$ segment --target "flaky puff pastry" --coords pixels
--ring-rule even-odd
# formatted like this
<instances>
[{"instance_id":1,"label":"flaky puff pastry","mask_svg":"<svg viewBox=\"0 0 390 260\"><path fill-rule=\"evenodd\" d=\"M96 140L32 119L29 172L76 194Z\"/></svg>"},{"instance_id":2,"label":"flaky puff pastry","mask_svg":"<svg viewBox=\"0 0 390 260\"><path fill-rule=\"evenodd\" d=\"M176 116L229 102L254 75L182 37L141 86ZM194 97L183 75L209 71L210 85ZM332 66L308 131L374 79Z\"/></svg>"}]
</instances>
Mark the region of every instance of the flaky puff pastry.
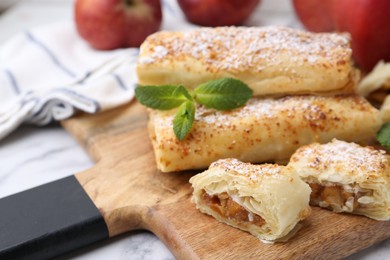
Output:
<instances>
[{"instance_id":1,"label":"flaky puff pastry","mask_svg":"<svg viewBox=\"0 0 390 260\"><path fill-rule=\"evenodd\" d=\"M287 236L294 228L299 221L305 219L310 213L309 201L310 189L308 185L301 180L295 170L288 167L271 164L255 165L241 162L235 159L224 159L211 164L208 170L191 178L190 182L194 188L192 201L201 212L211 215L219 221L248 232L264 241L274 241Z\"/></svg>"},{"instance_id":2,"label":"flaky puff pastry","mask_svg":"<svg viewBox=\"0 0 390 260\"><path fill-rule=\"evenodd\" d=\"M357 144L340 141L335 139L331 142L326 144L320 144L316 143L301 147L292 156L288 166L293 167L299 174L302 179L312 187L311 204L331 209L337 212L345 212L363 215L378 220L390 220L390 157L382 150L377 150L372 147L363 147Z\"/></svg>"},{"instance_id":3,"label":"flaky puff pastry","mask_svg":"<svg viewBox=\"0 0 390 260\"><path fill-rule=\"evenodd\" d=\"M335 138L362 143L369 142L375 135L382 123L378 110L371 106L364 98L357 96L324 97L318 96L291 96L282 98L250 99L244 107L229 111L218 111L198 106L196 111L194 124L188 136L180 142L174 134L172 123L176 110L166 111L149 110L149 133L153 146L158 169L164 172L206 168L214 161L224 158L235 158L247 162L278 162L283 161L287 163L290 157L300 146L314 142L327 142Z\"/></svg>"},{"instance_id":4,"label":"flaky puff pastry","mask_svg":"<svg viewBox=\"0 0 390 260\"><path fill-rule=\"evenodd\" d=\"M290 28L270 26L271 27L232 27L204 28L182 32L159 32L149 36L141 46L137 70L139 84L146 85L182 84L191 89L209 80L225 77L232 77L244 81L254 92L254 96L271 95L306 94L337 94L354 92L356 83L360 75L351 62L351 56L352 52L348 35L331 33L311 33Z\"/></svg>"}]
</instances>

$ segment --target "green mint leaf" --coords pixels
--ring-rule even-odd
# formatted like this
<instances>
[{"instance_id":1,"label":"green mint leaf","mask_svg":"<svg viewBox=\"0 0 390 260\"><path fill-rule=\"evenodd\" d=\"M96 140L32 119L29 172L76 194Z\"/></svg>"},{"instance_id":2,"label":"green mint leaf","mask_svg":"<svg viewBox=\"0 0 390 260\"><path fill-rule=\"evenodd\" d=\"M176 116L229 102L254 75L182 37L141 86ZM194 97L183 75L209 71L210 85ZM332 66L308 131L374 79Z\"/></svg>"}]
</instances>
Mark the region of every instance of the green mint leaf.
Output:
<instances>
[{"instance_id":1,"label":"green mint leaf","mask_svg":"<svg viewBox=\"0 0 390 260\"><path fill-rule=\"evenodd\" d=\"M185 103L181 104L173 120L173 129L175 134L179 141L182 141L189 133L192 127L195 116L195 106L194 102L190 101L186 101Z\"/></svg>"},{"instance_id":2,"label":"green mint leaf","mask_svg":"<svg viewBox=\"0 0 390 260\"><path fill-rule=\"evenodd\" d=\"M249 99L252 96L253 92L245 83L239 80L231 78L223 78L220 79L209 81L200 85L194 89L194 98L198 103L202 104L208 108L213 108L219 110L227 110L237 108L244 105Z\"/></svg>"},{"instance_id":3,"label":"green mint leaf","mask_svg":"<svg viewBox=\"0 0 390 260\"><path fill-rule=\"evenodd\" d=\"M154 109L163 110L168 110L179 106L188 100L193 100L191 95L186 88L180 85L179 86L167 85L162 86L138 86L135 90L135 95L137 99L141 104Z\"/></svg>"},{"instance_id":4,"label":"green mint leaf","mask_svg":"<svg viewBox=\"0 0 390 260\"><path fill-rule=\"evenodd\" d=\"M390 150L390 123L385 123L378 132L376 136L377 141L388 150Z\"/></svg>"}]
</instances>

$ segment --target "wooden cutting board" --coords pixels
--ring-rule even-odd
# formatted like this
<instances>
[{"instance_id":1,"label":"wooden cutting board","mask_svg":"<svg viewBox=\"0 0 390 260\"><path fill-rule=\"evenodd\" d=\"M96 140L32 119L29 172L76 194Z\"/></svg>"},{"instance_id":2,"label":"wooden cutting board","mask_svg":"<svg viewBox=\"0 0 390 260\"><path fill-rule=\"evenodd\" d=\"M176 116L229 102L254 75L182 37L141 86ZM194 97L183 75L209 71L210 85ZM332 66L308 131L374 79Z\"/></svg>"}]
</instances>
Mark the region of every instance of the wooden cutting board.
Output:
<instances>
[{"instance_id":1,"label":"wooden cutting board","mask_svg":"<svg viewBox=\"0 0 390 260\"><path fill-rule=\"evenodd\" d=\"M81 115L63 122L64 128L75 137L97 163L92 169L76 174L77 179L100 211L108 227L110 237L135 229L147 229L158 236L178 259L246 259L250 258L265 259L306 259L310 258L323 259L331 259L344 257L385 239L390 237L390 221L386 222L375 221L365 217L334 213L314 207L311 217L302 222L302 227L295 237L286 243L264 244L254 237L244 232L218 222L211 217L200 213L191 202L191 187L187 181L195 172L163 173L156 169L153 152L146 128L147 120L146 110L135 101L130 104L98 115Z\"/></svg>"}]
</instances>

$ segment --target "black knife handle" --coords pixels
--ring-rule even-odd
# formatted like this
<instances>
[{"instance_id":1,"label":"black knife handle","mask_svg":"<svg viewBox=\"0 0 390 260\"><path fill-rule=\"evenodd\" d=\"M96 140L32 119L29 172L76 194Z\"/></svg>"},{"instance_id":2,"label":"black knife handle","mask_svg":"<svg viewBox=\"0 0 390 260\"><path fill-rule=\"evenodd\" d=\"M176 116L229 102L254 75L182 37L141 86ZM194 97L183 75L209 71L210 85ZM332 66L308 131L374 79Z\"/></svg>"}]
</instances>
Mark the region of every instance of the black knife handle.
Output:
<instances>
[{"instance_id":1,"label":"black knife handle","mask_svg":"<svg viewBox=\"0 0 390 260\"><path fill-rule=\"evenodd\" d=\"M75 177L71 176L0 199L0 259L48 259L107 238L108 238L108 229L101 214Z\"/></svg>"}]
</instances>

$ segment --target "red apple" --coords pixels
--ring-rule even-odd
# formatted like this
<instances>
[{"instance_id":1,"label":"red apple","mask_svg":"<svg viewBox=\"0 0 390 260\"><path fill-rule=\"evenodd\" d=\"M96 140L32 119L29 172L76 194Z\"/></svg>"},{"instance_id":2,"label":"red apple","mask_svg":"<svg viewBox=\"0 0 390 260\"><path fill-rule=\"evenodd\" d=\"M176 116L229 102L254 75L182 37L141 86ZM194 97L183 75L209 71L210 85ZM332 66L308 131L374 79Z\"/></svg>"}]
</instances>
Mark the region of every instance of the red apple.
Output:
<instances>
[{"instance_id":1,"label":"red apple","mask_svg":"<svg viewBox=\"0 0 390 260\"><path fill-rule=\"evenodd\" d=\"M94 49L107 50L125 47L139 47L146 37L159 29L162 19L162 13L160 0L76 0L75 5L75 16L76 26L79 33Z\"/></svg>"},{"instance_id":2,"label":"red apple","mask_svg":"<svg viewBox=\"0 0 390 260\"><path fill-rule=\"evenodd\" d=\"M350 33L352 38L352 47L356 61L364 70L369 71L375 66L377 62L381 60L390 61L390 0L335 0L334 5L336 26L338 31L346 31Z\"/></svg>"},{"instance_id":3,"label":"red apple","mask_svg":"<svg viewBox=\"0 0 390 260\"><path fill-rule=\"evenodd\" d=\"M255 9L260 2L260 0L178 0L179 5L188 20L192 23L204 26L223 26L238 25L243 23Z\"/></svg>"},{"instance_id":4,"label":"red apple","mask_svg":"<svg viewBox=\"0 0 390 260\"><path fill-rule=\"evenodd\" d=\"M379 60L390 61L390 0L293 0L294 7L301 21L309 31L331 31L336 30L341 32L345 31L351 33L353 54L354 58L359 66L366 71L370 71Z\"/></svg>"},{"instance_id":5,"label":"red apple","mask_svg":"<svg viewBox=\"0 0 390 260\"><path fill-rule=\"evenodd\" d=\"M331 31L335 30L336 27L333 16L332 4L333 0L293 0L293 5L297 14L299 18L307 30L317 32Z\"/></svg>"}]
</instances>

